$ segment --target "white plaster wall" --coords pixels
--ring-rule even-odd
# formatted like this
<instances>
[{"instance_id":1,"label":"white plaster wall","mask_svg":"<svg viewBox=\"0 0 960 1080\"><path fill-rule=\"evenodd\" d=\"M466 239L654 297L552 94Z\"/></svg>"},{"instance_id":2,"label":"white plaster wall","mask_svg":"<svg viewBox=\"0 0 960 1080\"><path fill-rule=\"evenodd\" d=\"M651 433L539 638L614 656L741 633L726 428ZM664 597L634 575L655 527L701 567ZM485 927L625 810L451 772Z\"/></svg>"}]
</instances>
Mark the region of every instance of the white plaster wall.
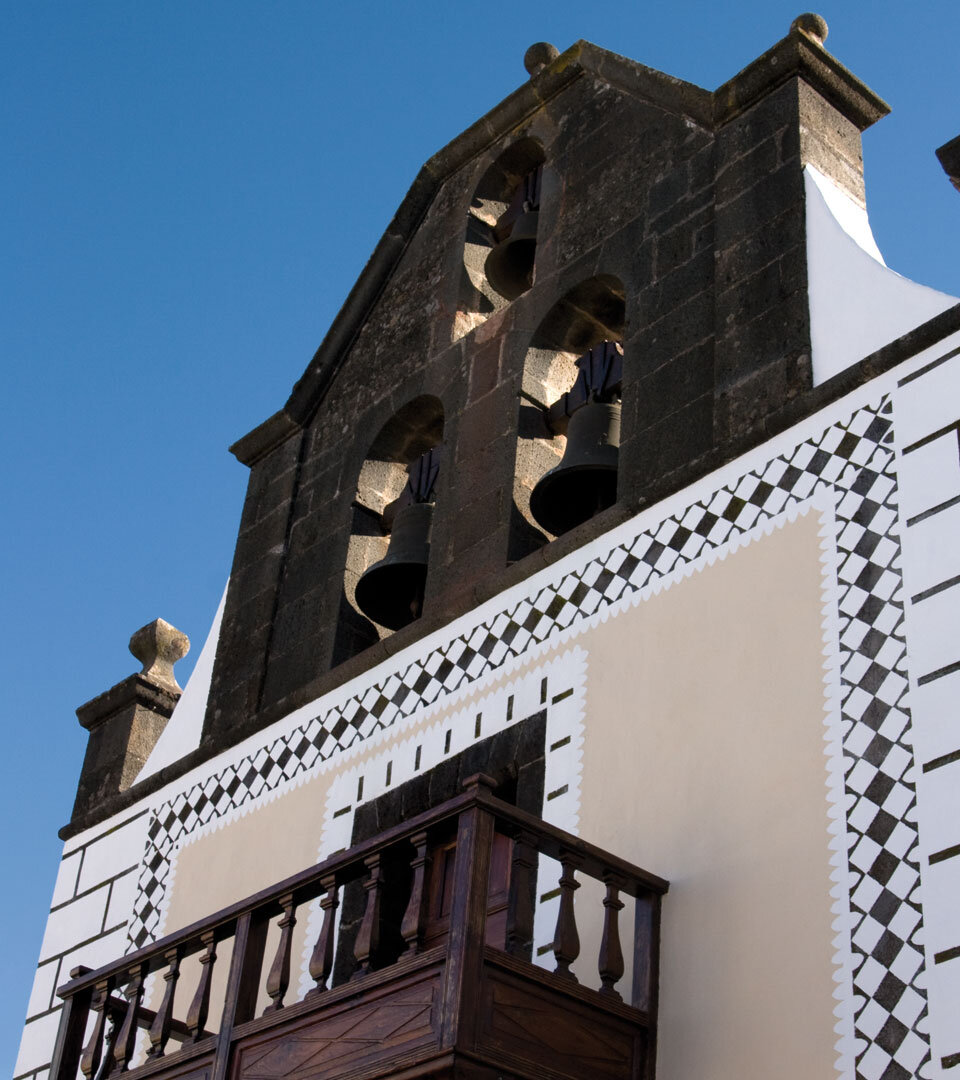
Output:
<instances>
[{"instance_id":1,"label":"white plaster wall","mask_svg":"<svg viewBox=\"0 0 960 1080\"><path fill-rule=\"evenodd\" d=\"M56 988L69 980L71 969L79 965L95 968L123 954L127 944L126 926L132 909L140 865L143 859L149 818L145 809L130 811L73 839L65 844L48 918L15 1071L16 1077L29 1076L49 1063L60 1015L60 1000L55 995Z\"/></svg>"},{"instance_id":2,"label":"white plaster wall","mask_svg":"<svg viewBox=\"0 0 960 1080\"><path fill-rule=\"evenodd\" d=\"M919 366L898 381L893 400L899 448L900 522L914 748L920 864L922 877L932 1063L931 1076L944 1080L954 1074L942 1064L960 1053L960 791L960 505L960 339L960 334L926 351Z\"/></svg>"},{"instance_id":3,"label":"white plaster wall","mask_svg":"<svg viewBox=\"0 0 960 1080\"><path fill-rule=\"evenodd\" d=\"M958 299L913 282L887 268L877 247L865 211L810 164L805 169L807 253L813 375L816 386L956 303Z\"/></svg>"}]
</instances>

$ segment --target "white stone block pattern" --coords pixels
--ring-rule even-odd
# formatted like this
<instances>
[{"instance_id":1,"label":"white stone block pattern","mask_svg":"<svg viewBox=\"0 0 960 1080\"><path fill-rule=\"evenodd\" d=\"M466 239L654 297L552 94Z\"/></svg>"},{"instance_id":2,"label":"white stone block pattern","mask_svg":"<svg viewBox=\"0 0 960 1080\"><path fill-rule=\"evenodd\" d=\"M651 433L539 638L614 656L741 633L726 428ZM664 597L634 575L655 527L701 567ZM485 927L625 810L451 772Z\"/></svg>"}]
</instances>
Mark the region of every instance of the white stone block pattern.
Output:
<instances>
[{"instance_id":1,"label":"white stone block pattern","mask_svg":"<svg viewBox=\"0 0 960 1080\"><path fill-rule=\"evenodd\" d=\"M47 922L40 957L41 961L64 952L76 944L101 933L108 900L109 886L103 886L51 912Z\"/></svg>"},{"instance_id":2,"label":"white stone block pattern","mask_svg":"<svg viewBox=\"0 0 960 1080\"><path fill-rule=\"evenodd\" d=\"M907 383L898 390L895 402L899 442L901 446L909 446L932 433L948 426L960 419L960 403L957 396L957 386L960 379L960 356L948 360ZM952 351L944 342L931 359L935 359Z\"/></svg>"},{"instance_id":3,"label":"white stone block pattern","mask_svg":"<svg viewBox=\"0 0 960 1080\"><path fill-rule=\"evenodd\" d=\"M957 433L954 429L902 455L898 463L898 472L900 487L900 505L902 517L908 522L912 519L960 495L960 452Z\"/></svg>"},{"instance_id":4,"label":"white stone block pattern","mask_svg":"<svg viewBox=\"0 0 960 1080\"><path fill-rule=\"evenodd\" d=\"M37 1069L49 1065L51 1058L51 1050L54 1044L59 1024L60 1010L28 1022L24 1029L14 1073L15 1078L31 1073Z\"/></svg>"},{"instance_id":5,"label":"white stone block pattern","mask_svg":"<svg viewBox=\"0 0 960 1080\"><path fill-rule=\"evenodd\" d=\"M960 749L960 670L917 687L911 693L911 699L914 722L914 744L917 763L922 765Z\"/></svg>"},{"instance_id":6,"label":"white stone block pattern","mask_svg":"<svg viewBox=\"0 0 960 1080\"><path fill-rule=\"evenodd\" d=\"M88 843L83 852L83 865L80 872L78 892L84 892L116 875L123 870L138 864L143 856L149 815L142 814Z\"/></svg>"},{"instance_id":7,"label":"white stone block pattern","mask_svg":"<svg viewBox=\"0 0 960 1080\"><path fill-rule=\"evenodd\" d=\"M907 624L909 632L908 655L912 674L919 680L960 660L960 586L938 593L910 606L907 617Z\"/></svg>"},{"instance_id":8,"label":"white stone block pattern","mask_svg":"<svg viewBox=\"0 0 960 1080\"><path fill-rule=\"evenodd\" d=\"M60 864L51 902L51 907L55 907L73 898L76 893L78 877L82 856L81 852L74 852L63 857Z\"/></svg>"}]
</instances>

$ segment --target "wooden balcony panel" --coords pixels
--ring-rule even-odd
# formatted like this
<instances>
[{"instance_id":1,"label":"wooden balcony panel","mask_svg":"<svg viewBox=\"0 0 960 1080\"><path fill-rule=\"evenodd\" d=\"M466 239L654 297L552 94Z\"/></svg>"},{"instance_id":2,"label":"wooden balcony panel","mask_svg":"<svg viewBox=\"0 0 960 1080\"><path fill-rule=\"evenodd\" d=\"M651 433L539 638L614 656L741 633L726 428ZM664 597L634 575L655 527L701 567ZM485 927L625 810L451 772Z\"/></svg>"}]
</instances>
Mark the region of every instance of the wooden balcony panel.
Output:
<instances>
[{"instance_id":1,"label":"wooden balcony panel","mask_svg":"<svg viewBox=\"0 0 960 1080\"><path fill-rule=\"evenodd\" d=\"M215 1039L209 1039L202 1044L171 1054L165 1058L154 1061L148 1060L138 1067L130 1070L124 1075L144 1080L158 1078L165 1080L211 1080L215 1066Z\"/></svg>"},{"instance_id":2,"label":"wooden balcony panel","mask_svg":"<svg viewBox=\"0 0 960 1080\"><path fill-rule=\"evenodd\" d=\"M281 1015L274 1014L243 1025L234 1030L235 1048L231 1080L327 1080L390 1075L393 1068L423 1060L437 1055L439 1022L445 951L440 949L374 974L332 992L321 1003L306 1001L307 1011L295 1005Z\"/></svg>"},{"instance_id":3,"label":"wooden balcony panel","mask_svg":"<svg viewBox=\"0 0 960 1080\"><path fill-rule=\"evenodd\" d=\"M637 1010L605 1001L597 992L572 987L569 981L487 950L477 1012L479 1022L474 1053L498 1068L510 1068L516 1075L533 1080L624 1080L642 1076L647 1040L647 1016Z\"/></svg>"}]
</instances>

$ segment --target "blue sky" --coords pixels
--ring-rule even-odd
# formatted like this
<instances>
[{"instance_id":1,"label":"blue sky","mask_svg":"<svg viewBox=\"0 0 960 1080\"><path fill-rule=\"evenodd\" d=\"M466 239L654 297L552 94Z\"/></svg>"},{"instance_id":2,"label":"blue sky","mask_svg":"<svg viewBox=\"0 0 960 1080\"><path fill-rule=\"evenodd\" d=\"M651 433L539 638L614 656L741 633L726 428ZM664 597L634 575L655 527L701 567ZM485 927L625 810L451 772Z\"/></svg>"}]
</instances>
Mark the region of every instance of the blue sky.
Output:
<instances>
[{"instance_id":1,"label":"blue sky","mask_svg":"<svg viewBox=\"0 0 960 1080\"><path fill-rule=\"evenodd\" d=\"M86 742L73 710L138 668L125 646L132 630L160 615L191 635L194 653L177 667L182 684L201 645L229 570L247 474L225 448L283 404L423 161L525 79L521 56L531 42L548 39L562 49L581 37L712 90L781 37L800 9L777 0L571 3L358 2L213 0L156 4L133 0L62 3L32 0L4 5L5 40L0 46L2 236L0 328L3 505L0 652L4 664L3 855L11 879L0 895L0 921L7 933L0 960L0 1069L13 1063L59 854L58 828L68 820ZM894 113L864 135L868 201L875 234L889 265L909 277L960 296L960 200L941 172L933 149L960 132L955 70L960 10L954 0L901 3L844 1L820 8L830 25L829 49L891 104Z\"/></svg>"}]
</instances>

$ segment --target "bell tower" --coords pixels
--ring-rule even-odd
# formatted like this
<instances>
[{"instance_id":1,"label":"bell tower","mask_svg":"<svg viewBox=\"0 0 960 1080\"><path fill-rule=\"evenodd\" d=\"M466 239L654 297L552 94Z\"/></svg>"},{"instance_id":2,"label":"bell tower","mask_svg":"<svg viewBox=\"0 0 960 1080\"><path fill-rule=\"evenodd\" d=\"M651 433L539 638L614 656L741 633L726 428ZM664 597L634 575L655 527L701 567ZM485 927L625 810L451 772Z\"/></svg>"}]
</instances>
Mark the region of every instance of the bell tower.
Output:
<instances>
[{"instance_id":1,"label":"bell tower","mask_svg":"<svg viewBox=\"0 0 960 1080\"><path fill-rule=\"evenodd\" d=\"M861 134L887 107L825 50L823 21L804 15L777 45L713 94L580 42L562 54L543 42L527 51L528 82L426 164L325 341L284 407L232 449L252 469L208 703L204 740L211 749L232 742L413 640L765 437L812 391L803 169L812 163L856 199L862 198Z\"/></svg>"}]
</instances>

